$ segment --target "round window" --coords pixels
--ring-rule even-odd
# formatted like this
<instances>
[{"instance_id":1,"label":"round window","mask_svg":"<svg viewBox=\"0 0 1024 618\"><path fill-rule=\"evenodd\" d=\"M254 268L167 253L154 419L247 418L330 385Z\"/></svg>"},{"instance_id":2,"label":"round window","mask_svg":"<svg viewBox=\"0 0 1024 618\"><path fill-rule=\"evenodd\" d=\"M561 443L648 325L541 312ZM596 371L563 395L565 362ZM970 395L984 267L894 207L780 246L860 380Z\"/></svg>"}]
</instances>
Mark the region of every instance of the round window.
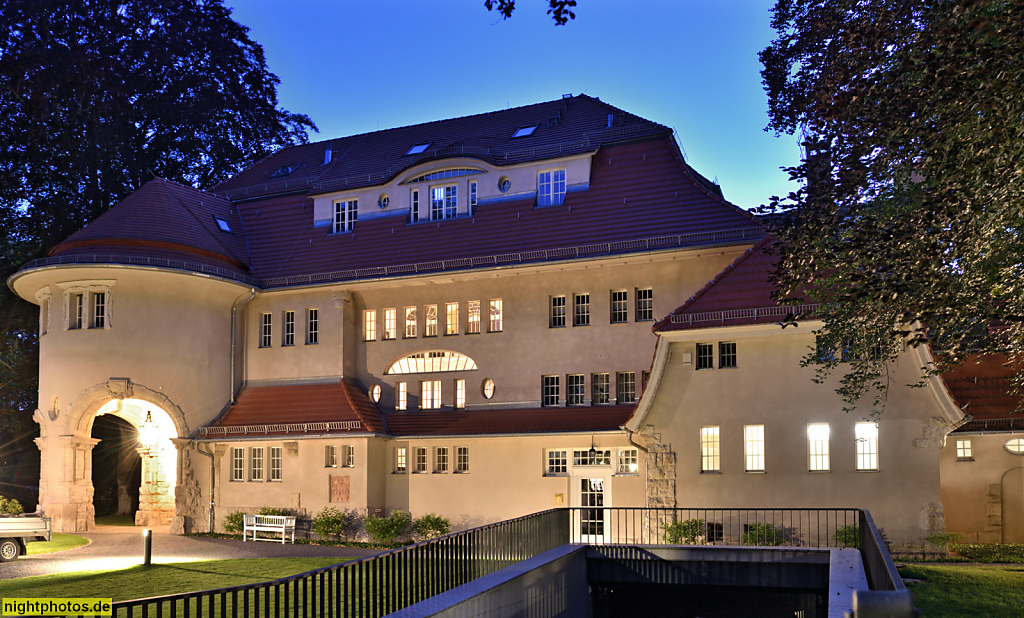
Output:
<instances>
[{"instance_id":1,"label":"round window","mask_svg":"<svg viewBox=\"0 0 1024 618\"><path fill-rule=\"evenodd\" d=\"M505 193L510 189L511 183L510 179L506 176L502 176L498 182L498 188L500 192Z\"/></svg>"},{"instance_id":2,"label":"round window","mask_svg":"<svg viewBox=\"0 0 1024 618\"><path fill-rule=\"evenodd\" d=\"M381 194L378 200L378 204L379 208L384 209L388 207L390 202L390 197L386 194Z\"/></svg>"},{"instance_id":3,"label":"round window","mask_svg":"<svg viewBox=\"0 0 1024 618\"><path fill-rule=\"evenodd\" d=\"M1017 455L1024 455L1024 438L1014 438L1007 441L1004 446L1006 450L1012 454Z\"/></svg>"},{"instance_id":4,"label":"round window","mask_svg":"<svg viewBox=\"0 0 1024 618\"><path fill-rule=\"evenodd\" d=\"M381 387L379 384L375 384L370 388L370 392L369 392L371 400L375 403L379 403L381 396Z\"/></svg>"},{"instance_id":5,"label":"round window","mask_svg":"<svg viewBox=\"0 0 1024 618\"><path fill-rule=\"evenodd\" d=\"M481 387L482 393L484 398L489 400L494 396L495 390L495 385L492 379L487 378L483 380Z\"/></svg>"}]
</instances>

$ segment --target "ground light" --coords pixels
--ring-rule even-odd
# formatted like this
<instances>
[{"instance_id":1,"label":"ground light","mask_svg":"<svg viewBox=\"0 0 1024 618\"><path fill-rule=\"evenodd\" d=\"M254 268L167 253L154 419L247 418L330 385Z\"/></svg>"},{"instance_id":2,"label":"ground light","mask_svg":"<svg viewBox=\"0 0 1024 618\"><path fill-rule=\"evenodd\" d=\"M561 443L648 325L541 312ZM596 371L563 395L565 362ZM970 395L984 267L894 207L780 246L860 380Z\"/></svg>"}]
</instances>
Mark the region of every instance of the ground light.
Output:
<instances>
[{"instance_id":1,"label":"ground light","mask_svg":"<svg viewBox=\"0 0 1024 618\"><path fill-rule=\"evenodd\" d=\"M149 529L143 529L144 543L144 559L143 566L151 566L152 560L152 531Z\"/></svg>"}]
</instances>

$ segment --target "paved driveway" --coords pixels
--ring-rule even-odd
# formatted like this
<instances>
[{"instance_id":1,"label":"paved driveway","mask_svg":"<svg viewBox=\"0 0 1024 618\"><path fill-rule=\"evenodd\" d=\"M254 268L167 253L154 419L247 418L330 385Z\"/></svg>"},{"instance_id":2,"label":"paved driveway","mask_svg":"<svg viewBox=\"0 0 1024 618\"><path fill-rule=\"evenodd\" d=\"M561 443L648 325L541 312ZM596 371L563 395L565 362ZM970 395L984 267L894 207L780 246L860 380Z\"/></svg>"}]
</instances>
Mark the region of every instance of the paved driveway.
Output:
<instances>
[{"instance_id":1,"label":"paved driveway","mask_svg":"<svg viewBox=\"0 0 1024 618\"><path fill-rule=\"evenodd\" d=\"M92 540L88 546L55 553L32 556L23 556L10 563L0 564L0 579L6 579L75 571L120 569L139 564L143 561L144 542L141 528L112 526L98 526L96 531L79 534ZM340 562L342 558L362 557L377 554L381 550L329 546L299 545L264 542L242 542L237 540L178 536L163 532L153 532L152 559L154 563L183 562L218 559L285 557L338 557Z\"/></svg>"}]
</instances>

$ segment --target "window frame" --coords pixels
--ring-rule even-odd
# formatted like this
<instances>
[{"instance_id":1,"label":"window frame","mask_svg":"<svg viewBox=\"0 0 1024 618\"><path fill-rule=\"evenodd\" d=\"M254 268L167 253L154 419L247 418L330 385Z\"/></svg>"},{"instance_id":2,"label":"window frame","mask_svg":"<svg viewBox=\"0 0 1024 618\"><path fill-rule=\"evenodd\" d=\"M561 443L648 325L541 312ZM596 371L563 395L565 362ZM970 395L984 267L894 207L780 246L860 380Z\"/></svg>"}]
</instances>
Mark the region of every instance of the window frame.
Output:
<instances>
[{"instance_id":1,"label":"window frame","mask_svg":"<svg viewBox=\"0 0 1024 618\"><path fill-rule=\"evenodd\" d=\"M972 440L969 438L956 438L956 461L974 461Z\"/></svg>"},{"instance_id":2,"label":"window frame","mask_svg":"<svg viewBox=\"0 0 1024 618\"><path fill-rule=\"evenodd\" d=\"M263 482L265 479L265 456L264 447L249 447L249 475L248 480L251 482Z\"/></svg>"},{"instance_id":3,"label":"window frame","mask_svg":"<svg viewBox=\"0 0 1024 618\"><path fill-rule=\"evenodd\" d=\"M469 300L467 303L467 323L466 334L480 334L482 326L482 308L480 300Z\"/></svg>"},{"instance_id":4,"label":"window frame","mask_svg":"<svg viewBox=\"0 0 1024 618\"><path fill-rule=\"evenodd\" d=\"M273 446L269 448L269 467L268 482L283 482L283 447L273 447Z\"/></svg>"},{"instance_id":5,"label":"window frame","mask_svg":"<svg viewBox=\"0 0 1024 618\"><path fill-rule=\"evenodd\" d=\"M807 423L808 472L826 473L831 471L830 452L830 443L831 431L830 424L826 422ZM820 437L822 432L824 432L824 437Z\"/></svg>"},{"instance_id":6,"label":"window frame","mask_svg":"<svg viewBox=\"0 0 1024 618\"><path fill-rule=\"evenodd\" d=\"M643 288L634 288L635 304L635 322L653 321L654 317L653 304L653 288L649 287Z\"/></svg>"},{"instance_id":7,"label":"window frame","mask_svg":"<svg viewBox=\"0 0 1024 618\"><path fill-rule=\"evenodd\" d=\"M260 329L259 348L268 348L272 347L273 327L272 312L266 312L261 314Z\"/></svg>"},{"instance_id":8,"label":"window frame","mask_svg":"<svg viewBox=\"0 0 1024 618\"><path fill-rule=\"evenodd\" d=\"M355 448L351 445L342 445L340 467L349 468L355 468L354 462Z\"/></svg>"},{"instance_id":9,"label":"window frame","mask_svg":"<svg viewBox=\"0 0 1024 618\"><path fill-rule=\"evenodd\" d=\"M285 310L283 313L282 336L282 347L291 347L295 345L295 310Z\"/></svg>"},{"instance_id":10,"label":"window frame","mask_svg":"<svg viewBox=\"0 0 1024 618\"><path fill-rule=\"evenodd\" d=\"M636 403L636 376L634 371L625 371L623 372L616 372L616 402L620 404Z\"/></svg>"},{"instance_id":11,"label":"window frame","mask_svg":"<svg viewBox=\"0 0 1024 618\"><path fill-rule=\"evenodd\" d=\"M744 444L744 471L747 473L764 473L766 469L766 456L765 449L766 445L765 428L764 424L754 424L750 425L744 425L744 432L743 436Z\"/></svg>"},{"instance_id":12,"label":"window frame","mask_svg":"<svg viewBox=\"0 0 1024 618\"><path fill-rule=\"evenodd\" d=\"M324 468L338 468L338 451L336 445L325 445L325 459Z\"/></svg>"},{"instance_id":13,"label":"window frame","mask_svg":"<svg viewBox=\"0 0 1024 618\"><path fill-rule=\"evenodd\" d=\"M408 406L408 383L404 381L396 382L396 410L403 411L407 410Z\"/></svg>"},{"instance_id":14,"label":"window frame","mask_svg":"<svg viewBox=\"0 0 1024 618\"><path fill-rule=\"evenodd\" d=\"M610 293L610 309L609 320L611 324L628 323L629 319L628 312L629 305L628 298L628 290L612 290Z\"/></svg>"},{"instance_id":15,"label":"window frame","mask_svg":"<svg viewBox=\"0 0 1024 618\"><path fill-rule=\"evenodd\" d=\"M566 168L554 168L547 170L542 170L538 172L537 181L537 206L542 207L555 206L563 204L565 200L566 190L567 185L566 178Z\"/></svg>"},{"instance_id":16,"label":"window frame","mask_svg":"<svg viewBox=\"0 0 1024 618\"><path fill-rule=\"evenodd\" d=\"M454 473L459 474L468 474L470 471L469 448L468 446L455 446L455 466Z\"/></svg>"},{"instance_id":17,"label":"window frame","mask_svg":"<svg viewBox=\"0 0 1024 618\"><path fill-rule=\"evenodd\" d=\"M581 406L586 404L586 391L585 374L566 374L566 406Z\"/></svg>"},{"instance_id":18,"label":"window frame","mask_svg":"<svg viewBox=\"0 0 1024 618\"><path fill-rule=\"evenodd\" d=\"M406 339L416 338L418 330L418 313L417 306L409 306L404 307L403 334L403 338Z\"/></svg>"},{"instance_id":19,"label":"window frame","mask_svg":"<svg viewBox=\"0 0 1024 618\"><path fill-rule=\"evenodd\" d=\"M695 370L699 371L704 370L710 370L714 369L714 343L696 343L695 350Z\"/></svg>"},{"instance_id":20,"label":"window frame","mask_svg":"<svg viewBox=\"0 0 1024 618\"><path fill-rule=\"evenodd\" d=\"M319 342L319 308L307 308L306 313L306 334L305 345L317 345Z\"/></svg>"},{"instance_id":21,"label":"window frame","mask_svg":"<svg viewBox=\"0 0 1024 618\"><path fill-rule=\"evenodd\" d=\"M436 337L438 333L438 321L437 304L424 305L424 337Z\"/></svg>"},{"instance_id":22,"label":"window frame","mask_svg":"<svg viewBox=\"0 0 1024 618\"><path fill-rule=\"evenodd\" d=\"M434 465L433 474L445 474L449 473L449 467L450 463L449 456L449 448L445 446L439 446L434 448Z\"/></svg>"},{"instance_id":23,"label":"window frame","mask_svg":"<svg viewBox=\"0 0 1024 618\"><path fill-rule=\"evenodd\" d=\"M385 308L383 311L383 325L382 340L395 340L397 337L397 308Z\"/></svg>"},{"instance_id":24,"label":"window frame","mask_svg":"<svg viewBox=\"0 0 1024 618\"><path fill-rule=\"evenodd\" d=\"M417 474L425 474L428 472L427 451L427 447L413 447L413 464L412 473Z\"/></svg>"},{"instance_id":25,"label":"window frame","mask_svg":"<svg viewBox=\"0 0 1024 618\"><path fill-rule=\"evenodd\" d=\"M877 422L869 421L861 421L854 424L856 448L856 470L863 472L879 472L879 428Z\"/></svg>"},{"instance_id":26,"label":"window frame","mask_svg":"<svg viewBox=\"0 0 1024 618\"><path fill-rule=\"evenodd\" d=\"M408 452L407 447L395 447L394 452L394 460L393 473L398 474L406 474L408 471Z\"/></svg>"},{"instance_id":27,"label":"window frame","mask_svg":"<svg viewBox=\"0 0 1024 618\"><path fill-rule=\"evenodd\" d=\"M590 293L573 293L573 327L585 327L590 325Z\"/></svg>"},{"instance_id":28,"label":"window frame","mask_svg":"<svg viewBox=\"0 0 1024 618\"><path fill-rule=\"evenodd\" d=\"M445 306L446 312L445 336L450 336L459 335L459 323L460 303L456 301L454 302L447 302Z\"/></svg>"},{"instance_id":29,"label":"window frame","mask_svg":"<svg viewBox=\"0 0 1024 618\"><path fill-rule=\"evenodd\" d=\"M503 303L502 299L489 299L489 326L488 333L496 333L503 332Z\"/></svg>"},{"instance_id":30,"label":"window frame","mask_svg":"<svg viewBox=\"0 0 1024 618\"><path fill-rule=\"evenodd\" d=\"M441 380L421 380L421 393L420 410L440 410L442 406L441 396L442 398Z\"/></svg>"},{"instance_id":31,"label":"window frame","mask_svg":"<svg viewBox=\"0 0 1024 618\"><path fill-rule=\"evenodd\" d=\"M246 451L244 447L232 447L231 454L231 471L230 482L245 482Z\"/></svg>"},{"instance_id":32,"label":"window frame","mask_svg":"<svg viewBox=\"0 0 1024 618\"><path fill-rule=\"evenodd\" d=\"M363 311L363 326L364 342L376 341L377 337L376 314L376 310L373 309Z\"/></svg>"},{"instance_id":33,"label":"window frame","mask_svg":"<svg viewBox=\"0 0 1024 618\"><path fill-rule=\"evenodd\" d=\"M332 234L348 233L354 231L354 225L358 218L358 198L350 198L346 199L334 200L333 205Z\"/></svg>"},{"instance_id":34,"label":"window frame","mask_svg":"<svg viewBox=\"0 0 1024 618\"><path fill-rule=\"evenodd\" d=\"M544 476L568 476L569 464L569 453L568 449L561 448L545 449L545 471Z\"/></svg>"},{"instance_id":35,"label":"window frame","mask_svg":"<svg viewBox=\"0 0 1024 618\"><path fill-rule=\"evenodd\" d=\"M602 373L595 373L591 374L591 405L611 405L610 388L610 374L606 372Z\"/></svg>"},{"instance_id":36,"label":"window frame","mask_svg":"<svg viewBox=\"0 0 1024 618\"><path fill-rule=\"evenodd\" d=\"M737 368L738 364L738 359L737 342L718 342L718 353L719 357L718 364L719 369L730 368Z\"/></svg>"},{"instance_id":37,"label":"window frame","mask_svg":"<svg viewBox=\"0 0 1024 618\"><path fill-rule=\"evenodd\" d=\"M622 476L639 476L639 463L638 448L621 447L616 449L616 470L614 474ZM634 469L629 469L631 464Z\"/></svg>"},{"instance_id":38,"label":"window frame","mask_svg":"<svg viewBox=\"0 0 1024 618\"><path fill-rule=\"evenodd\" d=\"M90 293L90 299L91 313L89 317L89 328L94 329L102 329L106 328L105 324L106 312L106 297L107 295L105 291L95 291Z\"/></svg>"},{"instance_id":39,"label":"window frame","mask_svg":"<svg viewBox=\"0 0 1024 618\"><path fill-rule=\"evenodd\" d=\"M466 406L466 381L462 378L458 378L454 380L454 396L453 409L464 409Z\"/></svg>"},{"instance_id":40,"label":"window frame","mask_svg":"<svg viewBox=\"0 0 1024 618\"><path fill-rule=\"evenodd\" d=\"M553 295L549 297L549 328L562 328L566 326L566 295Z\"/></svg>"},{"instance_id":41,"label":"window frame","mask_svg":"<svg viewBox=\"0 0 1024 618\"><path fill-rule=\"evenodd\" d=\"M542 378L542 392L541 403L542 407L556 407L559 405L560 387L560 375L544 375Z\"/></svg>"},{"instance_id":42,"label":"window frame","mask_svg":"<svg viewBox=\"0 0 1024 618\"><path fill-rule=\"evenodd\" d=\"M428 187L430 203L430 221L439 221L457 217L458 213L458 194L457 183L452 184L434 185Z\"/></svg>"},{"instance_id":43,"label":"window frame","mask_svg":"<svg viewBox=\"0 0 1024 618\"><path fill-rule=\"evenodd\" d=\"M720 426L701 426L700 431L701 473L721 473L721 465Z\"/></svg>"}]
</instances>

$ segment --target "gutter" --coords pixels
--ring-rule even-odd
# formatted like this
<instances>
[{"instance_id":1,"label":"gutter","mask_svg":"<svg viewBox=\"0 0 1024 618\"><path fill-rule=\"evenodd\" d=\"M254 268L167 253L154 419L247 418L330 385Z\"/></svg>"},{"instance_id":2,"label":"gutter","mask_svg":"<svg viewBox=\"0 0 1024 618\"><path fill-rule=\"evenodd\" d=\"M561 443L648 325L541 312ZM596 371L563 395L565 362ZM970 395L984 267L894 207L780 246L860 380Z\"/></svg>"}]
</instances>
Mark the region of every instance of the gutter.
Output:
<instances>
[{"instance_id":1,"label":"gutter","mask_svg":"<svg viewBox=\"0 0 1024 618\"><path fill-rule=\"evenodd\" d=\"M236 327L237 317L237 310L252 300L255 295L255 287L252 287L249 298L234 305L231 312L231 340L230 363L230 385L229 383L230 395L229 400L232 406L235 402L235 386L234 386L236 358L236 347L237 331Z\"/></svg>"}]
</instances>

